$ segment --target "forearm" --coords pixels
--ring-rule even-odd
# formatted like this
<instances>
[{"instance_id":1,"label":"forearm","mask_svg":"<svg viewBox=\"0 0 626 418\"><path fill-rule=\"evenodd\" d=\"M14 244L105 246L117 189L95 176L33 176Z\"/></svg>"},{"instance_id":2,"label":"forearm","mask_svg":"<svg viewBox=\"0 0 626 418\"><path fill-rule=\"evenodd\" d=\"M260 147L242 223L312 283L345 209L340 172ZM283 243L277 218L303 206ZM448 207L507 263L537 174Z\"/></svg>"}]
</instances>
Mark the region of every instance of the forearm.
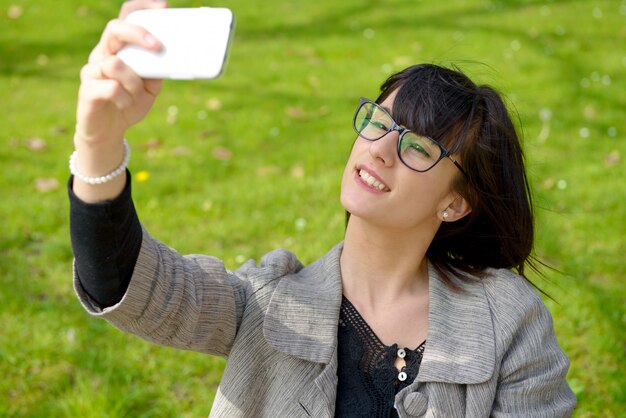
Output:
<instances>
[{"instance_id":1,"label":"forearm","mask_svg":"<svg viewBox=\"0 0 626 418\"><path fill-rule=\"evenodd\" d=\"M111 306L120 301L126 291L135 266L141 245L142 231L131 197L130 176L128 174L128 184L125 180L121 191L117 193L114 199L91 203L81 200L76 192L78 182L71 178L67 187L70 200L70 229L72 246L75 258L75 268L81 284L88 295L103 307ZM126 178L128 173L124 173L121 177ZM103 187L98 185L92 188Z\"/></svg>"}]
</instances>

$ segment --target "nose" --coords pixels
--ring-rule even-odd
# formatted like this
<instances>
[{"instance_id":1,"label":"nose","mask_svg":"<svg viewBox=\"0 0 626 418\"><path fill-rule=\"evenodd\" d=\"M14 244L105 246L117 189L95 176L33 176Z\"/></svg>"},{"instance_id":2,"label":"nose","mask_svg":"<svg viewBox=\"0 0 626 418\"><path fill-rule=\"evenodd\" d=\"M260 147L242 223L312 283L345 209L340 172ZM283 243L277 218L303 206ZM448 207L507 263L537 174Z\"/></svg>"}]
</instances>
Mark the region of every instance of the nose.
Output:
<instances>
[{"instance_id":1,"label":"nose","mask_svg":"<svg viewBox=\"0 0 626 418\"><path fill-rule=\"evenodd\" d=\"M400 132L394 130L377 140L371 142L369 150L370 154L374 159L379 160L387 167L390 167L394 164L397 153L397 148Z\"/></svg>"}]
</instances>

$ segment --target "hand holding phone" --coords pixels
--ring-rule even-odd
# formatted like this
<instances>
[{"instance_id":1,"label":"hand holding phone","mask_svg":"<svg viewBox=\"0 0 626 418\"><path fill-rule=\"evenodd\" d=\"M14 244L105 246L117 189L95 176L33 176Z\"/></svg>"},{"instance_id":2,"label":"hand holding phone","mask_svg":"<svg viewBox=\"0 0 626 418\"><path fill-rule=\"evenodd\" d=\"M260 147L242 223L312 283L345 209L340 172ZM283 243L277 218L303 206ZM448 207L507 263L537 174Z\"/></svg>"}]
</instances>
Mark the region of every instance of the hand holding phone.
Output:
<instances>
[{"instance_id":1,"label":"hand holding phone","mask_svg":"<svg viewBox=\"0 0 626 418\"><path fill-rule=\"evenodd\" d=\"M231 10L224 8L199 7L201 8L174 8L137 10L126 16L126 21L145 28L161 42L162 48L157 52L149 51L134 45L128 45L116 54L142 78L167 79L212 79L221 76L227 58L234 24L234 19Z\"/></svg>"}]
</instances>

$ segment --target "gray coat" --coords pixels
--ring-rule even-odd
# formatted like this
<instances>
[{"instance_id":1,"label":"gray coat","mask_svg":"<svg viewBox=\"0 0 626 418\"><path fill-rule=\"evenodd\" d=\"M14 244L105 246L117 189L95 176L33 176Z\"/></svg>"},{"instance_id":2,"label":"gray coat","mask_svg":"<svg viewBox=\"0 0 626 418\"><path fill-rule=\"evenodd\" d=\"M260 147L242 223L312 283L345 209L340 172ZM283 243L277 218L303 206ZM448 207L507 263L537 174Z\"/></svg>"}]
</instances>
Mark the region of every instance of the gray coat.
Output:
<instances>
[{"instance_id":1,"label":"gray coat","mask_svg":"<svg viewBox=\"0 0 626 418\"><path fill-rule=\"evenodd\" d=\"M337 329L342 290L339 263L341 244L312 264L304 267L294 255L284 250L276 250L264 256L258 265L250 261L234 272L227 271L220 260L204 256L181 256L144 232L142 247L129 288L119 304L102 309L84 293L76 277L74 285L84 307L93 315L102 317L117 327L154 343L228 357L228 361L209 417L332 417L334 413L337 379ZM400 417L570 417L575 404L575 398L565 380L569 362L556 340L550 315L538 294L524 279L507 270L493 270L491 277L466 286L463 293L451 291L431 267L428 331L425 351L417 379L396 396L395 405Z\"/></svg>"}]
</instances>

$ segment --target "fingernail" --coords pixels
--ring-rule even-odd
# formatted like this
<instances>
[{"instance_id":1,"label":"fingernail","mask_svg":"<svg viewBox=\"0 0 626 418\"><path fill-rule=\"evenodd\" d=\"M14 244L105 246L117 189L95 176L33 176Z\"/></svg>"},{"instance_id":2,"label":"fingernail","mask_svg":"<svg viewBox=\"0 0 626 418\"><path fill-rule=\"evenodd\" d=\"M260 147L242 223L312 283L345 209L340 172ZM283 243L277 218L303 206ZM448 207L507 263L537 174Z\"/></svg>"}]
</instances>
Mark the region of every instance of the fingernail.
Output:
<instances>
[{"instance_id":1,"label":"fingernail","mask_svg":"<svg viewBox=\"0 0 626 418\"><path fill-rule=\"evenodd\" d=\"M145 34L143 38L144 40L144 41L148 47L152 47L156 46L158 42L156 38L152 35L150 34Z\"/></svg>"}]
</instances>

